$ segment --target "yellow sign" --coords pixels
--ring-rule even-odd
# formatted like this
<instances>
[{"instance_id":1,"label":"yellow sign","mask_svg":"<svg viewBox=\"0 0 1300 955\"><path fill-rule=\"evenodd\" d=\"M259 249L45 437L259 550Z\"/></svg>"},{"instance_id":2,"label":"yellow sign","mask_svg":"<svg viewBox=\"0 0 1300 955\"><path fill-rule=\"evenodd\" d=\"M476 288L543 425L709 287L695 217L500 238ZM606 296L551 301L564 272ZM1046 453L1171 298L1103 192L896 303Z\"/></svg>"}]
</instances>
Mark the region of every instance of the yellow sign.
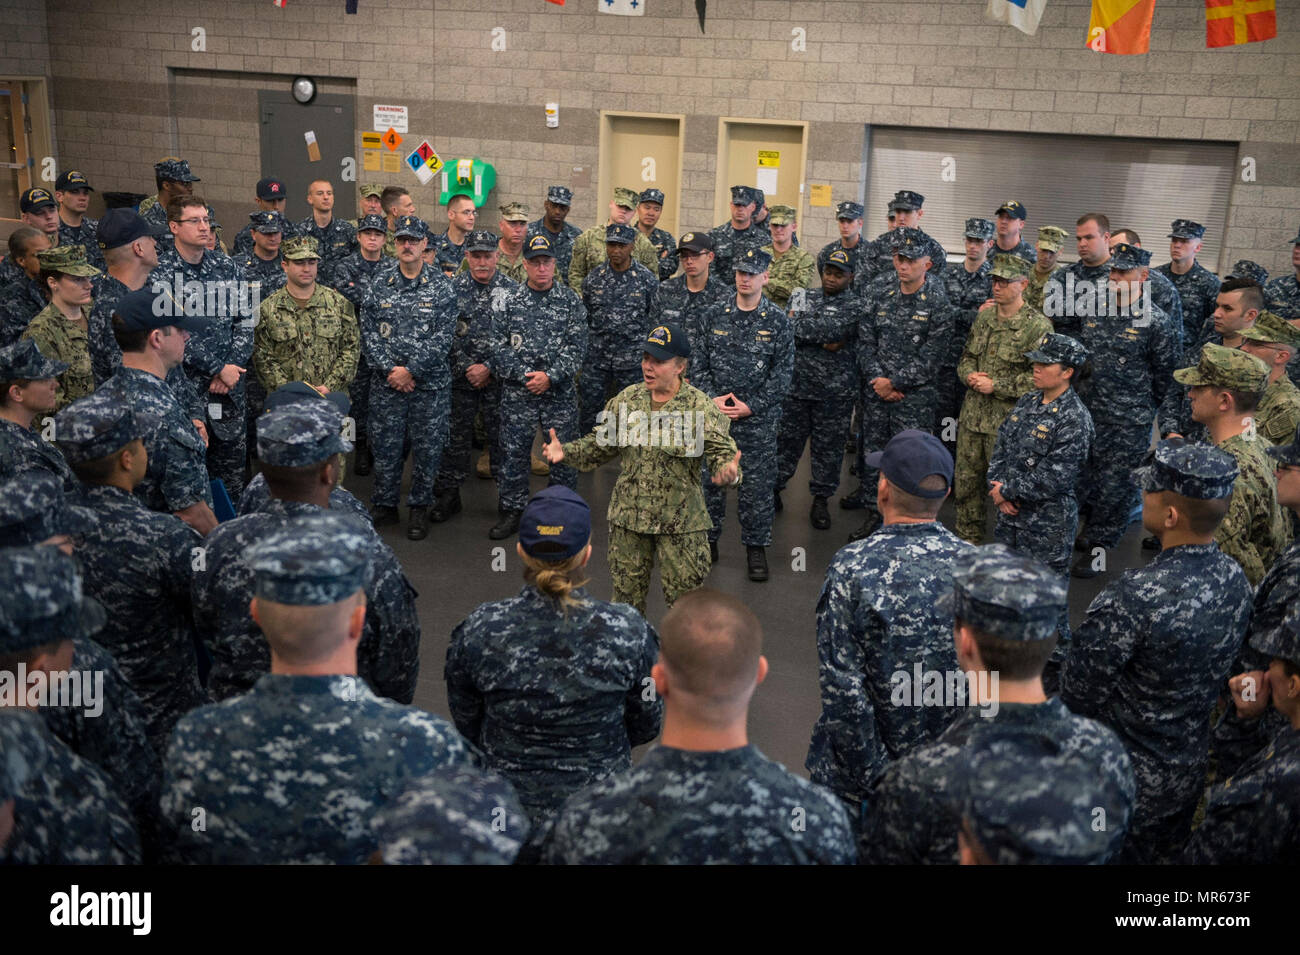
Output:
<instances>
[{"instance_id":1,"label":"yellow sign","mask_svg":"<svg viewBox=\"0 0 1300 955\"><path fill-rule=\"evenodd\" d=\"M363 169L366 171L381 171L381 155L380 151L367 149L363 151Z\"/></svg>"},{"instance_id":2,"label":"yellow sign","mask_svg":"<svg viewBox=\"0 0 1300 955\"><path fill-rule=\"evenodd\" d=\"M386 152L382 154L382 171L386 173L397 173L401 171L402 159L398 154L390 152Z\"/></svg>"},{"instance_id":3,"label":"yellow sign","mask_svg":"<svg viewBox=\"0 0 1300 955\"><path fill-rule=\"evenodd\" d=\"M758 153L758 167L780 168L780 151L768 151L760 150Z\"/></svg>"},{"instance_id":4,"label":"yellow sign","mask_svg":"<svg viewBox=\"0 0 1300 955\"><path fill-rule=\"evenodd\" d=\"M378 132L363 132L361 136L362 140L362 145L364 149L377 149L381 148L382 142L382 134Z\"/></svg>"},{"instance_id":5,"label":"yellow sign","mask_svg":"<svg viewBox=\"0 0 1300 955\"><path fill-rule=\"evenodd\" d=\"M810 186L810 197L809 202L810 206L819 207L830 207L832 203L832 187L828 184L814 184Z\"/></svg>"}]
</instances>

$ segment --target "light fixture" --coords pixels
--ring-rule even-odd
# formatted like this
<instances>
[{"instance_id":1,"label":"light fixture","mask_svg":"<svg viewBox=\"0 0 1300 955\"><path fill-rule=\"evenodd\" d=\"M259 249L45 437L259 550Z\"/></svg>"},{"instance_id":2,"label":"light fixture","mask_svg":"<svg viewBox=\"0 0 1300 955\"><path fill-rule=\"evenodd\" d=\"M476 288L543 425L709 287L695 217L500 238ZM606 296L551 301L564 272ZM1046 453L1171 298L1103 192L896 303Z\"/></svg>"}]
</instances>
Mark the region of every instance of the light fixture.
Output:
<instances>
[{"instance_id":1,"label":"light fixture","mask_svg":"<svg viewBox=\"0 0 1300 955\"><path fill-rule=\"evenodd\" d=\"M317 90L315 80L305 76L299 76L292 81L291 90L292 95L296 102L305 105L310 103L314 100Z\"/></svg>"}]
</instances>

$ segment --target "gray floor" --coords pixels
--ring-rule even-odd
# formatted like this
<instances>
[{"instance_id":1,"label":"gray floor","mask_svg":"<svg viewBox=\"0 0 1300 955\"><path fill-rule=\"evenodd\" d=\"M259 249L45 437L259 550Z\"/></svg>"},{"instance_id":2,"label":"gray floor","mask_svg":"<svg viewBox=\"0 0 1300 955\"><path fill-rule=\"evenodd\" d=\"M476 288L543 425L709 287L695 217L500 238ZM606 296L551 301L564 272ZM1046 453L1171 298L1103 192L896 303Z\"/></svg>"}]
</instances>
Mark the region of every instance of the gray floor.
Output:
<instances>
[{"instance_id":1,"label":"gray floor","mask_svg":"<svg viewBox=\"0 0 1300 955\"><path fill-rule=\"evenodd\" d=\"M776 517L773 546L767 551L772 578L763 584L748 581L733 497L721 541L721 557L706 585L741 596L763 623L770 674L755 696L750 716L750 740L769 756L801 774L812 728L820 711L814 612L826 565L862 520L862 512L840 510L837 497L831 501L832 528L821 532L809 524L808 459L806 455L784 494L785 510ZM382 529L385 540L393 547L419 594L418 605L422 628L421 669L414 703L440 715L449 716L443 673L446 650L452 629L480 603L516 594L522 585L521 566L514 549L516 537L500 543L489 539L486 532L497 520L495 483L471 476L461 491L464 510L446 523L433 525L425 541L413 542L405 538L406 507L401 508L403 525ZM607 541L606 510L619 465L615 462L579 477L578 491L591 503L595 520L589 589L597 598L610 599L611 587L604 551ZM1150 559L1140 548L1141 526L1134 525L1109 557L1109 572L1088 581L1072 581L1070 602L1073 622L1077 625L1093 597L1122 570ZM666 610L656 576L648 602L648 617L657 624ZM344 485L368 504L371 479L349 474ZM505 571L493 572L494 549L504 545ZM857 487L857 479L848 475L846 457L841 492ZM950 501L940 516L949 527L954 526ZM546 486L545 477L532 477L533 491Z\"/></svg>"}]
</instances>

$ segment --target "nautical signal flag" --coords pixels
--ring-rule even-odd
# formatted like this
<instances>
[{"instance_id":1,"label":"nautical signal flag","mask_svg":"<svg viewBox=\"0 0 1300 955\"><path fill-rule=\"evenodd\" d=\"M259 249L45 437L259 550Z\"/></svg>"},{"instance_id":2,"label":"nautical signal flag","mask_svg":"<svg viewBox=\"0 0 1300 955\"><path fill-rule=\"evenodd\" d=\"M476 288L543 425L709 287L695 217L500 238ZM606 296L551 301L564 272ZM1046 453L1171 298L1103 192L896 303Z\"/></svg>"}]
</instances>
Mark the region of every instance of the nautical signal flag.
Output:
<instances>
[{"instance_id":1,"label":"nautical signal flag","mask_svg":"<svg viewBox=\"0 0 1300 955\"><path fill-rule=\"evenodd\" d=\"M1086 45L1098 52L1117 54L1146 54L1149 50L1150 32L1155 0L1093 0L1088 36Z\"/></svg>"},{"instance_id":2,"label":"nautical signal flag","mask_svg":"<svg viewBox=\"0 0 1300 955\"><path fill-rule=\"evenodd\" d=\"M986 13L989 18L1015 27L1028 35L1035 35L1047 0L989 0Z\"/></svg>"},{"instance_id":3,"label":"nautical signal flag","mask_svg":"<svg viewBox=\"0 0 1300 955\"><path fill-rule=\"evenodd\" d=\"M1206 0L1206 46L1212 48L1256 42L1275 38L1277 34L1275 0Z\"/></svg>"}]
</instances>

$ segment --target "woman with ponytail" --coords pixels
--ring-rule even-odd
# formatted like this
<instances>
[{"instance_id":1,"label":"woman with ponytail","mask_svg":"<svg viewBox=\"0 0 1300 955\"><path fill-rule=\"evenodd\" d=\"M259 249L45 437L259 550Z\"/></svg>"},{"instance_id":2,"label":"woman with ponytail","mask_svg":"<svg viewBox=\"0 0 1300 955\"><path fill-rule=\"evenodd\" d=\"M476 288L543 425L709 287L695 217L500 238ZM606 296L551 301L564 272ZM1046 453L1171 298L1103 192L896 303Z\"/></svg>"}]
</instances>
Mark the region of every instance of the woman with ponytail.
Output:
<instances>
[{"instance_id":1,"label":"woman with ponytail","mask_svg":"<svg viewBox=\"0 0 1300 955\"><path fill-rule=\"evenodd\" d=\"M657 632L631 606L592 599L585 591L585 567L592 553L590 508L581 496L560 484L536 493L521 516L517 551L524 565L524 587L514 598L482 604L452 632L445 670L450 709L458 730L485 754L488 765L511 781L536 830L549 819L570 794L631 766L631 747L652 741L659 733L663 710L649 673L660 652Z\"/></svg>"}]
</instances>

